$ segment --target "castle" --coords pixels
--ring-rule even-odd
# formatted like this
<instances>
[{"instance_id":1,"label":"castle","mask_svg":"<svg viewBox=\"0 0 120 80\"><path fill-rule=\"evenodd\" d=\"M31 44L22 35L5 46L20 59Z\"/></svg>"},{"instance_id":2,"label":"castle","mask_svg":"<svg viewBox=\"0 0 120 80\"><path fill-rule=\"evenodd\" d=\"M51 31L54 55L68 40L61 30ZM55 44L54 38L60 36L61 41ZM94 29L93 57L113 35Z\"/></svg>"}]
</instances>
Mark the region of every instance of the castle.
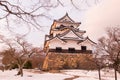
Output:
<instances>
[{"instance_id":1,"label":"castle","mask_svg":"<svg viewBox=\"0 0 120 80\"><path fill-rule=\"evenodd\" d=\"M47 65L46 69L48 66L50 65L48 65L50 61L49 61L54 53L55 56L57 53L57 55L61 54L59 55L64 54L62 55L67 54L72 54L70 55L75 54L92 54L94 49L94 45L97 44L88 38L90 37L84 37L84 33L85 35L86 31L82 30L79 29L79 27L81 23L82 22L76 22L70 18L68 14L66 12L65 16L64 16L61 18L57 20L54 20L53 25L52 23L51 28L49 33L50 34L45 36L44 49L45 53L47 53L46 55L46 59L47 59L44 64L43 66ZM54 59L55 61L55 58Z\"/></svg>"}]
</instances>

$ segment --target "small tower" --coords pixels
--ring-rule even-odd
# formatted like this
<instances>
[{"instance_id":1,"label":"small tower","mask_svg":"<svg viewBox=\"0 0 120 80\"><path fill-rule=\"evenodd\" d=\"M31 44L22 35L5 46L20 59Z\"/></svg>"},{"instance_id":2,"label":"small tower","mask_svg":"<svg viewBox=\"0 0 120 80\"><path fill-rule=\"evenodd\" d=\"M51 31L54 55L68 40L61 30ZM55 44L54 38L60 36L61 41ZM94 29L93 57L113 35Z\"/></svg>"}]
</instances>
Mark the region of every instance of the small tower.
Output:
<instances>
[{"instance_id":1,"label":"small tower","mask_svg":"<svg viewBox=\"0 0 120 80\"><path fill-rule=\"evenodd\" d=\"M66 26L66 28L71 26L75 28L77 28L81 23L80 22L76 22L71 19L68 15L68 13L66 13L66 15L61 18L57 20L54 20L53 24L52 25L50 30L50 34L54 34L54 37L57 33L58 35L60 31L60 35L63 31L64 32L69 29L61 30L61 31L57 28L62 28ZM57 30L57 31L56 32L56 30Z\"/></svg>"}]
</instances>

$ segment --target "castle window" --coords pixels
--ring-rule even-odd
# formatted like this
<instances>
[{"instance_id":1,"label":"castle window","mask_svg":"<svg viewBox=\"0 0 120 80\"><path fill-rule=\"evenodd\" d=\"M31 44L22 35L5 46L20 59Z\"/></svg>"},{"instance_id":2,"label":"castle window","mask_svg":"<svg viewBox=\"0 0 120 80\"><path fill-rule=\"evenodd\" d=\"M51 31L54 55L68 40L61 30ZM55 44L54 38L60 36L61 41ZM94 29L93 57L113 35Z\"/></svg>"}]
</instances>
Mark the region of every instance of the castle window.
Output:
<instances>
[{"instance_id":1,"label":"castle window","mask_svg":"<svg viewBox=\"0 0 120 80\"><path fill-rule=\"evenodd\" d=\"M85 46L81 46L81 49L82 51L86 51L87 47Z\"/></svg>"},{"instance_id":2,"label":"castle window","mask_svg":"<svg viewBox=\"0 0 120 80\"><path fill-rule=\"evenodd\" d=\"M62 28L66 27L67 26L61 25L59 26Z\"/></svg>"},{"instance_id":3,"label":"castle window","mask_svg":"<svg viewBox=\"0 0 120 80\"><path fill-rule=\"evenodd\" d=\"M75 48L68 48L68 52L70 53L74 53L75 52Z\"/></svg>"},{"instance_id":4,"label":"castle window","mask_svg":"<svg viewBox=\"0 0 120 80\"><path fill-rule=\"evenodd\" d=\"M70 27L74 28L72 25Z\"/></svg>"},{"instance_id":5,"label":"castle window","mask_svg":"<svg viewBox=\"0 0 120 80\"><path fill-rule=\"evenodd\" d=\"M62 48L60 47L56 47L56 52L62 52Z\"/></svg>"}]
</instances>

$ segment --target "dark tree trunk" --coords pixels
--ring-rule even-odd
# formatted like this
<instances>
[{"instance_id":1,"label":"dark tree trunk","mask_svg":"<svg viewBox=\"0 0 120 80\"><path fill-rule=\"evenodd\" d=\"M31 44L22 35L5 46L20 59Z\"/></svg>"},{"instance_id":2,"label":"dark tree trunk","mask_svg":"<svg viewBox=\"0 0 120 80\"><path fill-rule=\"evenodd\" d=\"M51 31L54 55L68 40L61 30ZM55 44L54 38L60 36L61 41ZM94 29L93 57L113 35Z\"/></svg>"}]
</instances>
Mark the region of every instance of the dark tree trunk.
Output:
<instances>
[{"instance_id":1,"label":"dark tree trunk","mask_svg":"<svg viewBox=\"0 0 120 80\"><path fill-rule=\"evenodd\" d=\"M115 74L115 80L117 80L117 68L116 67L114 68Z\"/></svg>"},{"instance_id":2,"label":"dark tree trunk","mask_svg":"<svg viewBox=\"0 0 120 80\"><path fill-rule=\"evenodd\" d=\"M19 70L17 74L17 75L21 75L22 78L23 74L23 69L20 65L19 68Z\"/></svg>"},{"instance_id":3,"label":"dark tree trunk","mask_svg":"<svg viewBox=\"0 0 120 80\"><path fill-rule=\"evenodd\" d=\"M101 70L102 69L98 68L99 80L101 80Z\"/></svg>"}]
</instances>

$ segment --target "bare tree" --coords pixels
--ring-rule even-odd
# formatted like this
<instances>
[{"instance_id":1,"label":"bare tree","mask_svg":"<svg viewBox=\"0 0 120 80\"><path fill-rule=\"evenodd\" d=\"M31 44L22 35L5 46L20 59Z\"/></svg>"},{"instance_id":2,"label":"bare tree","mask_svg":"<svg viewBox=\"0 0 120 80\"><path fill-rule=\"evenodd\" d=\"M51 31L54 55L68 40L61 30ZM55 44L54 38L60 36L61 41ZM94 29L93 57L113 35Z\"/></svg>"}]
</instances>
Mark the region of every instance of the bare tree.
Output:
<instances>
[{"instance_id":1,"label":"bare tree","mask_svg":"<svg viewBox=\"0 0 120 80\"><path fill-rule=\"evenodd\" d=\"M92 58L90 58L87 56L85 57L87 61L90 61L88 62L92 63L92 69L94 69L98 71L98 74L99 80L102 80L101 75L101 69L105 67L104 58L100 56L102 56L99 50L99 48L97 48L98 45L96 43L96 49L95 50L92 55ZM91 67L90 64L89 67Z\"/></svg>"},{"instance_id":2,"label":"bare tree","mask_svg":"<svg viewBox=\"0 0 120 80\"><path fill-rule=\"evenodd\" d=\"M107 29L106 33L107 31L107 36L100 38L98 43L99 47L99 48L101 51L101 53L103 53L109 56L110 60L111 64L112 63L115 73L115 80L117 80L117 71L120 64L120 27L113 27L111 28L107 28Z\"/></svg>"},{"instance_id":3,"label":"bare tree","mask_svg":"<svg viewBox=\"0 0 120 80\"><path fill-rule=\"evenodd\" d=\"M20 37L15 37L15 38L11 40L9 39L1 39L5 45L6 45L7 49L4 53L8 53L11 57L13 61L11 62L16 64L17 64L17 65L19 69L18 73L16 74L19 75L23 76L23 68L26 62L28 61L32 54L37 53L39 52L38 48L33 48L32 45L25 40L24 40L22 36L22 38Z\"/></svg>"},{"instance_id":4,"label":"bare tree","mask_svg":"<svg viewBox=\"0 0 120 80\"><path fill-rule=\"evenodd\" d=\"M106 66L104 56L103 58L99 50L100 49L96 49L96 51L94 51L94 56L92 61L95 65L98 71L99 79L100 80L102 80L101 75L101 69L105 67Z\"/></svg>"},{"instance_id":5,"label":"bare tree","mask_svg":"<svg viewBox=\"0 0 120 80\"><path fill-rule=\"evenodd\" d=\"M101 0L69 0L71 5L72 6L76 9L82 11L80 10L84 10L83 6L81 5L87 6L85 7L90 7L94 4L98 4ZM64 1L60 0L57 0L59 4L63 6L64 8L65 4Z\"/></svg>"},{"instance_id":6,"label":"bare tree","mask_svg":"<svg viewBox=\"0 0 120 80\"><path fill-rule=\"evenodd\" d=\"M42 28L40 27L44 27L40 24L39 19L43 17L48 19L52 19L45 13L48 11L52 8L54 8L58 6L59 4L58 2L52 3L51 0L26 0L27 1L19 0L0 0L0 11L1 11L0 15L0 19L2 22L3 20L6 27L7 25L7 28L11 31L13 31L11 27L13 27L13 22L14 24L16 23L17 25L22 23L23 24L30 30L32 29L30 28L34 28L39 30L40 29Z\"/></svg>"}]
</instances>

